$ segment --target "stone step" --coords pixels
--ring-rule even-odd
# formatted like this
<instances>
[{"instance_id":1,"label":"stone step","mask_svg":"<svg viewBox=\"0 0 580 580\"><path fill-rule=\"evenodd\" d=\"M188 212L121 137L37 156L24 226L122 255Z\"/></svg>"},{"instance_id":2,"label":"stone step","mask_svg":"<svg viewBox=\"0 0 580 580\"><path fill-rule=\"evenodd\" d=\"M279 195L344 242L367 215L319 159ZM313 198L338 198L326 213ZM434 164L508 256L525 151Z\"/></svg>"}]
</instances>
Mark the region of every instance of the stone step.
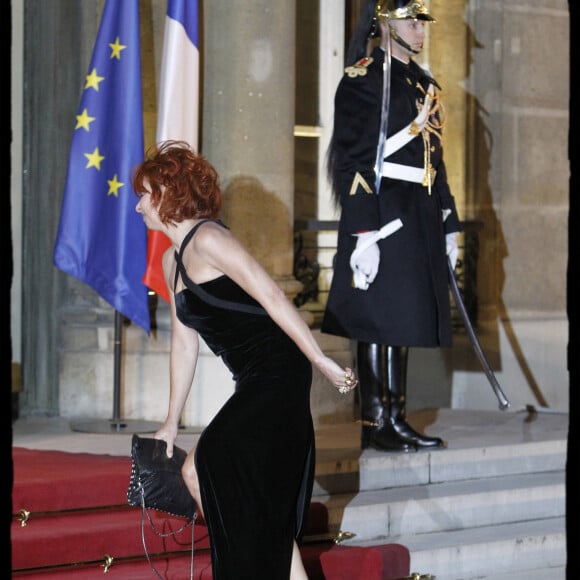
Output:
<instances>
[{"instance_id":1,"label":"stone step","mask_svg":"<svg viewBox=\"0 0 580 580\"><path fill-rule=\"evenodd\" d=\"M550 472L432 484L424 486L408 486L383 490L360 492L356 494L333 494L325 499L317 497L327 507L330 529L354 532L359 541L391 540L394 535L415 535L458 530L564 516L565 512L565 472Z\"/></svg>"},{"instance_id":2,"label":"stone step","mask_svg":"<svg viewBox=\"0 0 580 580\"><path fill-rule=\"evenodd\" d=\"M558 567L529 570L517 571L504 574L505 573L487 575L483 577L479 576L477 580L566 580L566 566L558 566Z\"/></svg>"},{"instance_id":3,"label":"stone step","mask_svg":"<svg viewBox=\"0 0 580 580\"><path fill-rule=\"evenodd\" d=\"M394 537L389 540L399 542L408 547L411 554L411 571L424 574L430 573L438 580L498 580L519 578L529 580L564 580L563 569L566 564L566 534L564 516L541 520L533 520L502 525L417 535L405 535ZM548 570L547 574L542 576L539 570Z\"/></svg>"},{"instance_id":4,"label":"stone step","mask_svg":"<svg viewBox=\"0 0 580 580\"><path fill-rule=\"evenodd\" d=\"M521 412L477 412L440 409L413 414L411 418L415 427L431 435L442 437L447 444L446 449L408 453L390 453L370 449L360 450L360 426L353 424L339 426L341 433L336 435L337 439L348 434L349 446L332 448L328 444L317 452L317 468L314 494L352 493L396 487L411 486L541 472L565 470L567 450L567 417L545 414L536 416Z\"/></svg>"},{"instance_id":5,"label":"stone step","mask_svg":"<svg viewBox=\"0 0 580 580\"><path fill-rule=\"evenodd\" d=\"M483 446L460 450L451 449L429 452L420 452L405 454L388 453L372 450L359 451L351 449L345 450L327 450L317 453L317 477L314 490L315 494L367 491L396 487L425 485L436 483L490 478L500 476L542 472L551 472L565 469L566 455L566 439L514 445L509 443L492 447Z\"/></svg>"},{"instance_id":6,"label":"stone step","mask_svg":"<svg viewBox=\"0 0 580 580\"><path fill-rule=\"evenodd\" d=\"M535 570L523 570L519 572L509 572L506 574L499 574L493 573L488 576L478 576L476 580L566 580L566 566L558 566L554 568L539 568Z\"/></svg>"}]
</instances>

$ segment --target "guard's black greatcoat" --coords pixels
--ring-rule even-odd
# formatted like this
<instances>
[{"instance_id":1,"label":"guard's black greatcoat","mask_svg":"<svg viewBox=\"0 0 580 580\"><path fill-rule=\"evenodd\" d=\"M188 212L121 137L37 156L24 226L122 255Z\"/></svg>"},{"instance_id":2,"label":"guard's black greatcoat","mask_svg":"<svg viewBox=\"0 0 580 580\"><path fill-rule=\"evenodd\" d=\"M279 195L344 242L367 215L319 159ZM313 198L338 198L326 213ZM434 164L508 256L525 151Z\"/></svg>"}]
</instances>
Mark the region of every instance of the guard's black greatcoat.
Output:
<instances>
[{"instance_id":1,"label":"guard's black greatcoat","mask_svg":"<svg viewBox=\"0 0 580 580\"><path fill-rule=\"evenodd\" d=\"M451 345L451 323L445 234L461 230L453 196L448 187L440 140L436 134L430 135L431 164L437 172L431 195L423 184L382 177L378 196L375 192L375 164L381 116L384 51L375 47L365 73L352 76L345 74L338 87L335 98L333 149L336 160L334 187L340 199L341 213L333 277L321 331L351 338L358 341L396 346L438 347ZM413 60L407 65L392 57L391 70L391 93L387 135L391 136L410 123L418 114L417 102L423 103L424 93L416 87L419 82L425 91L433 80ZM380 263L377 277L366 291L354 288L349 260L356 244L355 232L378 230L386 223L397 218L402 219L403 227L379 243ZM420 168L425 167L425 146L420 134L388 158L389 162ZM369 194L359 182L353 195L351 188L357 172L371 189ZM442 209L448 209L452 212L443 223Z\"/></svg>"}]
</instances>

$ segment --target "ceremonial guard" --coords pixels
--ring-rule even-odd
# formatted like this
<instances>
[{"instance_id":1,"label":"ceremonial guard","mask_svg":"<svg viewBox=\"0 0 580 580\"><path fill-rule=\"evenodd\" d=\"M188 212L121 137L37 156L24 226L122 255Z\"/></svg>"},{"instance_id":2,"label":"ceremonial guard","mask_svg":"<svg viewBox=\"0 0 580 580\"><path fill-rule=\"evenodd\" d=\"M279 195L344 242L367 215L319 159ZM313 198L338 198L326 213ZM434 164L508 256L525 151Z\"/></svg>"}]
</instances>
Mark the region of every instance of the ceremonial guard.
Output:
<instances>
[{"instance_id":1,"label":"ceremonial guard","mask_svg":"<svg viewBox=\"0 0 580 580\"><path fill-rule=\"evenodd\" d=\"M442 150L443 109L438 95L439 85L430 74L412 60L423 48L426 24L436 21L421 0L367 0L349 48L345 71L336 92L333 136L329 150L328 167L335 199L341 210L334 272L322 325L323 332L356 340L362 430L360 447L402 452L445 447L441 438L428 436L415 430L406 420L408 347L449 347L452 342L451 312L448 285L448 255L454 267L457 259L457 234L461 228L454 200L448 185Z\"/></svg>"}]
</instances>

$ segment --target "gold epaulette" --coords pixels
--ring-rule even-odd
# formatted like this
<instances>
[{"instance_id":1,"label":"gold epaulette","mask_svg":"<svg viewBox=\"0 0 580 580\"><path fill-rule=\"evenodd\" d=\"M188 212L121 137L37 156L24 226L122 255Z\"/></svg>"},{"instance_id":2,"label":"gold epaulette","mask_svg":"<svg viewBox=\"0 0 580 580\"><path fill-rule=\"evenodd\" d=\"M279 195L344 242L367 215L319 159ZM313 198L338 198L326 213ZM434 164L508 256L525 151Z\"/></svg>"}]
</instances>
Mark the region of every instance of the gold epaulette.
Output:
<instances>
[{"instance_id":1,"label":"gold epaulette","mask_svg":"<svg viewBox=\"0 0 580 580\"><path fill-rule=\"evenodd\" d=\"M367 74L367 70L368 66L375 60L371 57L364 57L352 65L345 68L345 72L349 77L354 78L358 76L364 76Z\"/></svg>"}]
</instances>

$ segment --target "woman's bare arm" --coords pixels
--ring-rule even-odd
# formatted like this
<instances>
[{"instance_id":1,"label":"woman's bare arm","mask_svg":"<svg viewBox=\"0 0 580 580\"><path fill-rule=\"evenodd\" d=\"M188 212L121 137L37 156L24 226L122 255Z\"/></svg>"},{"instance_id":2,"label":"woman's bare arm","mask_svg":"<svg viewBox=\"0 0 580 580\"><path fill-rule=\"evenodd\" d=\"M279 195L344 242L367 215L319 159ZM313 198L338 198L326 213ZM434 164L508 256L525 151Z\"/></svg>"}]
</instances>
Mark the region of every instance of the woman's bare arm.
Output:
<instances>
[{"instance_id":1,"label":"woman's bare arm","mask_svg":"<svg viewBox=\"0 0 580 580\"><path fill-rule=\"evenodd\" d=\"M167 416L162 426L155 434L155 438L162 439L167 442L167 456L172 456L174 442L177 436L179 423L186 401L190 392L197 364L199 349L199 337L196 331L182 324L176 316L175 299L172 283L175 272L175 261L172 247L163 255L163 268L170 295L171 329L170 368L170 396Z\"/></svg>"}]
</instances>

